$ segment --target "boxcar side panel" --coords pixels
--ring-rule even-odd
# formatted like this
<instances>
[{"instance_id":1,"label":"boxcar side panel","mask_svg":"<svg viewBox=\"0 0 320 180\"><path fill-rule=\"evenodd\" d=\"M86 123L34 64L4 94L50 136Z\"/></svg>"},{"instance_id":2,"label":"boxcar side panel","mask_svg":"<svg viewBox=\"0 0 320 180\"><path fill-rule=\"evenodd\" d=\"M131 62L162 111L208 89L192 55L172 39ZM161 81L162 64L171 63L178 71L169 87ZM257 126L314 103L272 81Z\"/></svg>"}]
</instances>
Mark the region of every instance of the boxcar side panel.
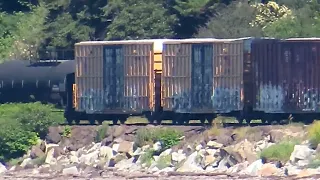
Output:
<instances>
[{"instance_id":1,"label":"boxcar side panel","mask_svg":"<svg viewBox=\"0 0 320 180\"><path fill-rule=\"evenodd\" d=\"M319 80L320 74L319 68L320 62L320 41L304 41L290 42L284 41L282 44L282 50L281 57L286 60L288 68L291 72L287 74L285 80L289 85L287 89L285 100L285 104L284 111L290 113L315 112L320 113L320 84Z\"/></svg>"},{"instance_id":2,"label":"boxcar side panel","mask_svg":"<svg viewBox=\"0 0 320 180\"><path fill-rule=\"evenodd\" d=\"M284 104L284 95L287 84L287 82L283 80L283 77L288 77L290 72L287 66L285 59L281 59L280 56L281 47L278 40L254 40L252 48L252 56L254 76L254 89L253 89L255 97L253 103L253 109L257 111L272 112L282 112Z\"/></svg>"},{"instance_id":3,"label":"boxcar side panel","mask_svg":"<svg viewBox=\"0 0 320 180\"><path fill-rule=\"evenodd\" d=\"M191 107L191 99L190 95L191 87L191 59L192 51L191 44L163 44L163 60L162 78L161 76L162 82L162 100L163 110L167 111L188 112Z\"/></svg>"},{"instance_id":4,"label":"boxcar side panel","mask_svg":"<svg viewBox=\"0 0 320 180\"><path fill-rule=\"evenodd\" d=\"M238 41L223 42L214 44L214 60L213 67L214 65L213 94L212 99L213 107L217 112L226 113L233 111L242 110L243 104L241 100L241 94L243 90L243 49L244 45L242 40L236 40Z\"/></svg>"},{"instance_id":5,"label":"boxcar side panel","mask_svg":"<svg viewBox=\"0 0 320 180\"><path fill-rule=\"evenodd\" d=\"M76 56L75 58L76 62L76 77L75 82L77 85L77 101L78 105L76 111L85 111L89 113L95 112L103 109L103 93L103 50L102 46L97 46L87 45L85 46L75 46Z\"/></svg>"},{"instance_id":6,"label":"boxcar side panel","mask_svg":"<svg viewBox=\"0 0 320 180\"><path fill-rule=\"evenodd\" d=\"M134 111L147 111L152 110L154 104L150 104L150 99L153 94L151 94L150 86L153 86L154 73L153 68L153 44L131 44L124 46L124 74L125 72L124 81L124 101L123 108L127 110Z\"/></svg>"}]
</instances>

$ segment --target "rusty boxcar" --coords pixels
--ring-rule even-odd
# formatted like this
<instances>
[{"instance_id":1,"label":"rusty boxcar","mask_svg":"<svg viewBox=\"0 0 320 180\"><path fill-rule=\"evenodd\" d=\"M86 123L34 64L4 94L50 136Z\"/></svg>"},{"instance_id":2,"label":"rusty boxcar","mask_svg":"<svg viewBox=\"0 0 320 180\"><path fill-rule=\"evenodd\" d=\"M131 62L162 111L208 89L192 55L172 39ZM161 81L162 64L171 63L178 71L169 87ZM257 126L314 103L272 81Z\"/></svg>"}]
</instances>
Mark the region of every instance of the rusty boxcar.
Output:
<instances>
[{"instance_id":1,"label":"rusty boxcar","mask_svg":"<svg viewBox=\"0 0 320 180\"><path fill-rule=\"evenodd\" d=\"M239 117L245 106L244 95L251 92L245 88L245 84L249 82L243 78L250 78L248 67L250 69L250 57L248 54L250 51L250 45L253 38L225 39L214 39L206 38L204 39L189 39L165 42L164 41L163 48L162 89L162 103L163 111L168 112L174 112L177 114L189 115L199 117L201 121L207 119L210 123L217 113L228 114L232 114ZM188 117L183 116L184 121L188 121Z\"/></svg>"},{"instance_id":2,"label":"rusty boxcar","mask_svg":"<svg viewBox=\"0 0 320 180\"><path fill-rule=\"evenodd\" d=\"M264 121L276 120L278 121L291 115L298 117L304 113L304 120L309 120L308 117L313 120L320 112L320 39L302 38L295 38L295 39L264 41L254 41L252 45L252 55L254 78L253 95L254 93L253 111L260 112L260 118Z\"/></svg>"},{"instance_id":3,"label":"rusty boxcar","mask_svg":"<svg viewBox=\"0 0 320 180\"><path fill-rule=\"evenodd\" d=\"M74 94L75 111L88 114L90 122L93 123L97 120L101 122L105 119L112 119L114 122L119 120L123 123L130 114L141 114L153 111L154 105L154 54L155 48L160 47L163 40L129 40L127 41L98 41L80 42L75 45L75 56L76 66Z\"/></svg>"}]
</instances>

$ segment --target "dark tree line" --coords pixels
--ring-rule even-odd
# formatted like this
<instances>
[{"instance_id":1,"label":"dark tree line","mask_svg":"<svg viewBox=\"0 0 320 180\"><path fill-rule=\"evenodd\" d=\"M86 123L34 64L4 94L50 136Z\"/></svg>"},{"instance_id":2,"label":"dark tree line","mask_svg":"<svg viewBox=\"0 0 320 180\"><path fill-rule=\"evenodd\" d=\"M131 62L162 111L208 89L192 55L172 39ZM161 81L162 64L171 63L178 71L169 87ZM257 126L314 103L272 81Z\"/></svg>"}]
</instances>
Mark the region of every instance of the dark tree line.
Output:
<instances>
[{"instance_id":1,"label":"dark tree line","mask_svg":"<svg viewBox=\"0 0 320 180\"><path fill-rule=\"evenodd\" d=\"M72 48L74 43L84 40L109 40L155 38L174 38L207 37L226 38L248 36L271 36L280 37L303 36L317 36L319 32L319 0L277 0L274 6L273 1L242 0L129 0L12 0L0 2L0 53L1 59L29 56L40 49L61 48Z\"/></svg>"}]
</instances>

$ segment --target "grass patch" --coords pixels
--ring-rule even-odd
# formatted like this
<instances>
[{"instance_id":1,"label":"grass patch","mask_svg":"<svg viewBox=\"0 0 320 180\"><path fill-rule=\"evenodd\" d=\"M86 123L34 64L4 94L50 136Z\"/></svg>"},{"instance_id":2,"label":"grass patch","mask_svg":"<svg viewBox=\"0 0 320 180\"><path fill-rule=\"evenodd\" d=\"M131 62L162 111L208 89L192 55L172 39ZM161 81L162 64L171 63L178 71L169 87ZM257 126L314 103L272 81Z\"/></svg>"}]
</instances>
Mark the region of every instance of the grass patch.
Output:
<instances>
[{"instance_id":1,"label":"grass patch","mask_svg":"<svg viewBox=\"0 0 320 180\"><path fill-rule=\"evenodd\" d=\"M294 146L298 144L298 141L283 141L278 144L273 145L263 150L262 151L260 155L261 158L265 158L270 161L276 161L287 162L290 158L290 156L294 149Z\"/></svg>"},{"instance_id":2,"label":"grass patch","mask_svg":"<svg viewBox=\"0 0 320 180\"><path fill-rule=\"evenodd\" d=\"M308 138L311 144L316 147L320 142L320 121L315 121L309 126L308 131Z\"/></svg>"},{"instance_id":3,"label":"grass patch","mask_svg":"<svg viewBox=\"0 0 320 180\"><path fill-rule=\"evenodd\" d=\"M142 164L146 164L149 168L151 165L153 160L154 150L150 149L148 150L143 154L142 153L141 158L140 160Z\"/></svg>"},{"instance_id":4,"label":"grass patch","mask_svg":"<svg viewBox=\"0 0 320 180\"><path fill-rule=\"evenodd\" d=\"M145 146L143 145L151 144L155 142L160 141L163 143L163 148L164 150L176 145L180 142L180 137L184 136L183 135L183 132L172 128L142 128L138 130L136 134L135 144L140 147Z\"/></svg>"},{"instance_id":5,"label":"grass patch","mask_svg":"<svg viewBox=\"0 0 320 180\"><path fill-rule=\"evenodd\" d=\"M250 135L254 135L260 131L258 128L252 127L242 127L234 129L233 133L236 134L239 139L249 138Z\"/></svg>"},{"instance_id":6,"label":"grass patch","mask_svg":"<svg viewBox=\"0 0 320 180\"><path fill-rule=\"evenodd\" d=\"M103 122L101 126L98 127L97 132L95 139L96 144L97 142L101 142L106 136L109 129L109 124L107 122Z\"/></svg>"}]
</instances>

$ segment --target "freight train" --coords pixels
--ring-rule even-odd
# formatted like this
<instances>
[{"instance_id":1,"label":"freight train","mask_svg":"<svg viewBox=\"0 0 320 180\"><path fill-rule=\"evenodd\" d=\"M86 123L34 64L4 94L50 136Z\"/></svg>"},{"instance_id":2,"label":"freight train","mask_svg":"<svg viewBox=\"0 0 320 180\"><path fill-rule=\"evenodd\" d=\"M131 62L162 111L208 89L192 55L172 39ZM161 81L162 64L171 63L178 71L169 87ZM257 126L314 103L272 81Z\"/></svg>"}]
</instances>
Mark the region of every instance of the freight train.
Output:
<instances>
[{"instance_id":1,"label":"freight train","mask_svg":"<svg viewBox=\"0 0 320 180\"><path fill-rule=\"evenodd\" d=\"M260 119L264 122L277 121L291 117L305 121L310 121L319 117L320 113L320 38L301 38L281 39L244 37L236 39L215 39L211 38L197 39L160 39L116 41L92 41L75 43L75 73L68 74L66 81L67 105L65 111L65 117L69 123L75 122L79 123L81 119L86 119L93 124L97 121L111 120L115 123L119 120L123 124L130 115L145 115L150 122L160 123L165 119L170 119L175 123L181 124L188 123L190 119L200 119L203 124L207 120L210 124L218 114L235 117L241 124L244 120L248 123L255 119Z\"/></svg>"},{"instance_id":2,"label":"freight train","mask_svg":"<svg viewBox=\"0 0 320 180\"><path fill-rule=\"evenodd\" d=\"M235 117L241 123L250 122L254 119L261 119L263 123L291 118L307 122L319 118L320 112L320 46L320 38L302 38L280 39L244 37L246 38L228 39L199 38L193 39L159 39L116 41L92 41L80 42L75 44L74 60L36 63L28 63L28 61L13 61L0 65L0 102L12 101L13 97L20 101L31 94L35 95L36 99L60 104L64 109L64 115L69 124L80 123L80 120L88 120L92 125L97 121L101 123L106 120L124 123L128 117L137 115L146 117L150 123L159 123L163 120L171 120L175 124L182 124L187 123L192 119L198 119L203 123L207 121L211 123L219 115Z\"/></svg>"}]
</instances>

